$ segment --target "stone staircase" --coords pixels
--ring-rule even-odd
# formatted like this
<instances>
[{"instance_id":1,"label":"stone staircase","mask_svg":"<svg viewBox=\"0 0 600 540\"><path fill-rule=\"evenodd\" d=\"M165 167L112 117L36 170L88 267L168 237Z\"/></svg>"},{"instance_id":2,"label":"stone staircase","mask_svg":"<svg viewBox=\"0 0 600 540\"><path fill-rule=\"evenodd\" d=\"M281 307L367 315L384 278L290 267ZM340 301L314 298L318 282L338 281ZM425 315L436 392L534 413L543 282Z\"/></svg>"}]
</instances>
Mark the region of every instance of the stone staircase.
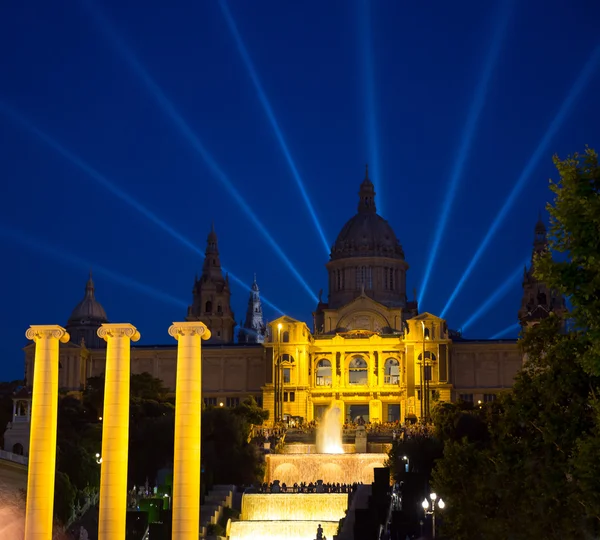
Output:
<instances>
[{"instance_id":1,"label":"stone staircase","mask_svg":"<svg viewBox=\"0 0 600 540\"><path fill-rule=\"evenodd\" d=\"M210 524L217 524L221 517L224 508L231 508L233 504L233 500L236 489L234 485L215 485L206 496L203 504L200 509L200 538L207 538L207 529Z\"/></svg>"}]
</instances>

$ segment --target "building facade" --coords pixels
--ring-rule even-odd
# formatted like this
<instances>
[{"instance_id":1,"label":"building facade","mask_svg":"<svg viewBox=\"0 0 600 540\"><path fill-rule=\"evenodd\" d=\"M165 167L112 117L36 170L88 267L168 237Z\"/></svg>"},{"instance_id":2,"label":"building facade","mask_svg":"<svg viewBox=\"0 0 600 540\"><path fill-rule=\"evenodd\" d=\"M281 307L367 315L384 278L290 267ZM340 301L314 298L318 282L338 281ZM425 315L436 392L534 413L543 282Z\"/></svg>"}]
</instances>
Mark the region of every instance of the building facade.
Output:
<instances>
[{"instance_id":1,"label":"building facade","mask_svg":"<svg viewBox=\"0 0 600 540\"><path fill-rule=\"evenodd\" d=\"M270 421L292 415L308 421L318 418L334 399L342 406L346 420L386 421L427 419L436 401L462 400L475 402L493 400L498 392L509 388L524 359L515 340L468 340L449 330L445 321L431 313L419 313L417 302L406 297L406 277L409 267L402 247L389 223L377 214L374 186L367 171L360 187L357 213L343 226L333 246L326 266L329 290L326 302L320 293L310 329L307 323L284 316L265 324L259 290L256 277L250 291L246 316L240 327L237 343L228 276L221 269L218 240L214 225L208 235L202 274L193 281L192 300L185 319L203 321L211 331L212 338L203 346L203 395L206 405L234 406L248 396L254 396L270 413ZM95 332L108 318L97 298L91 274L82 301L75 307L66 326L72 341L60 346L60 387L67 391L81 391L89 377L103 375L106 358L104 343ZM131 347L131 373L147 372L161 379L168 388L175 390L177 351L176 344ZM565 311L564 300L535 279L532 268L525 269L523 302L518 314L523 325L554 312ZM547 249L546 229L540 220L535 228L533 255ZM26 381L32 384L34 344L25 347Z\"/></svg>"}]
</instances>

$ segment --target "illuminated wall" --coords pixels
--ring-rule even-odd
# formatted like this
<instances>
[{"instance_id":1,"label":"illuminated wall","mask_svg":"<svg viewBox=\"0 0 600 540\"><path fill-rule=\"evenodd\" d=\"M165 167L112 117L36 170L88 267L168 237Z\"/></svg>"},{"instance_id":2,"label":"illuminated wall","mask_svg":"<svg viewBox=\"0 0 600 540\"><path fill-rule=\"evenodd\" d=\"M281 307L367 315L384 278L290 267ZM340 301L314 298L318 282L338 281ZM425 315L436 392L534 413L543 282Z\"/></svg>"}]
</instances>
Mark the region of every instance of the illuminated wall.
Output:
<instances>
[{"instance_id":1,"label":"illuminated wall","mask_svg":"<svg viewBox=\"0 0 600 540\"><path fill-rule=\"evenodd\" d=\"M344 517L348 504L348 493L280 493L278 494L244 494L242 500L242 507L241 520L250 521L338 521Z\"/></svg>"},{"instance_id":2,"label":"illuminated wall","mask_svg":"<svg viewBox=\"0 0 600 540\"><path fill-rule=\"evenodd\" d=\"M328 540L333 538L337 532L338 526L338 522L298 521L239 521L231 523L229 540L306 540L315 538L318 525L321 524L325 536Z\"/></svg>"},{"instance_id":3,"label":"illuminated wall","mask_svg":"<svg viewBox=\"0 0 600 540\"><path fill-rule=\"evenodd\" d=\"M355 482L361 482L365 484L371 484L374 480L374 468L383 466L389 456L385 454L270 454L266 458L266 465L265 482L271 482L277 480L291 487L294 483L314 483L320 480L326 483L342 483L351 484Z\"/></svg>"}]
</instances>

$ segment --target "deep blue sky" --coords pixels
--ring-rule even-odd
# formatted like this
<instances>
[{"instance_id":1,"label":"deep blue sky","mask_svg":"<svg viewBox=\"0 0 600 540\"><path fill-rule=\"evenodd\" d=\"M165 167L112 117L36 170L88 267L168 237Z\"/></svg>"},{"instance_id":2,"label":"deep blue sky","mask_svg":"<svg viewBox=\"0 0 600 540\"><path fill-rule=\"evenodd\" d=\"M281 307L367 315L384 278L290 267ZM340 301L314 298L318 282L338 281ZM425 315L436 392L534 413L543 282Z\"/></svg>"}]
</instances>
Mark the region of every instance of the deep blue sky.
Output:
<instances>
[{"instance_id":1,"label":"deep blue sky","mask_svg":"<svg viewBox=\"0 0 600 540\"><path fill-rule=\"evenodd\" d=\"M185 316L195 274L201 270L202 257L131 206L14 119L15 111L203 251L207 234L214 219L224 266L249 284L255 271L263 294L289 315L310 322L314 301L220 181L191 140L192 131L315 293L327 287L326 252L218 1L70 2L4 1L0 9L0 170L3 190L0 199L0 248L2 253L0 379L22 377L24 333L29 324L64 324L83 293L89 264L95 268L97 295L112 322L130 321L140 329L143 343L170 343L167 327ZM338 0L298 2L229 0L228 6L329 244L356 210L358 188L369 161L382 213L395 229L409 262L408 289L420 288L440 214L448 201L448 190L466 126L502 15L510 11L461 174L421 309L439 315L500 209L569 95L574 83L599 43L600 4L593 0L540 0L496 1L423 2L385 1ZM600 146L600 70L596 64L527 174L521 191L447 314L450 327L459 328L529 256L536 215L549 199L548 179L556 176L550 157ZM487 338L515 322L522 291L518 278L503 297L465 332L465 336ZM100 267L173 297L172 301L112 280ZM187 132L157 97L139 67L151 77L187 125ZM248 293L234 284L232 302L238 321L244 317Z\"/></svg>"}]
</instances>

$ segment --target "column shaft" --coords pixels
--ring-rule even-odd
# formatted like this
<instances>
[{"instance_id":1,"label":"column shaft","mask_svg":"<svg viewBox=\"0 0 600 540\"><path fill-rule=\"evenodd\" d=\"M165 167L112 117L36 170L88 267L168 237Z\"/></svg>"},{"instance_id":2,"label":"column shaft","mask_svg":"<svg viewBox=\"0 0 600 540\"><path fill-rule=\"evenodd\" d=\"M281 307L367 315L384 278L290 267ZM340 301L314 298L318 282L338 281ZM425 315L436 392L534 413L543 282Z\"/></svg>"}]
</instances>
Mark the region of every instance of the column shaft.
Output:
<instances>
[{"instance_id":1,"label":"column shaft","mask_svg":"<svg viewBox=\"0 0 600 540\"><path fill-rule=\"evenodd\" d=\"M139 333L131 324L104 324L98 331L98 335L107 341L102 442L102 454L99 508L99 523L98 536L99 540L124 540L126 532L128 451L130 386L130 341L139 339Z\"/></svg>"},{"instance_id":2,"label":"column shaft","mask_svg":"<svg viewBox=\"0 0 600 540\"><path fill-rule=\"evenodd\" d=\"M200 509L201 447L201 377L202 373L201 358L201 338L207 339L211 336L206 326L198 322L176 323L169 329L169 333L178 340L176 395L175 422L172 537L181 540L197 540L199 535Z\"/></svg>"},{"instance_id":3,"label":"column shaft","mask_svg":"<svg viewBox=\"0 0 600 540\"><path fill-rule=\"evenodd\" d=\"M35 351L28 472L25 530L25 540L52 540L52 535L56 455L58 387L59 353L59 341L66 342L70 337L61 326L32 326L26 333L27 338L35 341Z\"/></svg>"}]
</instances>

